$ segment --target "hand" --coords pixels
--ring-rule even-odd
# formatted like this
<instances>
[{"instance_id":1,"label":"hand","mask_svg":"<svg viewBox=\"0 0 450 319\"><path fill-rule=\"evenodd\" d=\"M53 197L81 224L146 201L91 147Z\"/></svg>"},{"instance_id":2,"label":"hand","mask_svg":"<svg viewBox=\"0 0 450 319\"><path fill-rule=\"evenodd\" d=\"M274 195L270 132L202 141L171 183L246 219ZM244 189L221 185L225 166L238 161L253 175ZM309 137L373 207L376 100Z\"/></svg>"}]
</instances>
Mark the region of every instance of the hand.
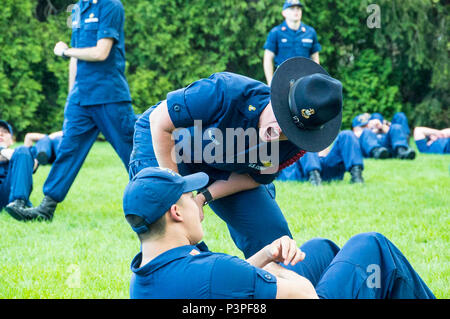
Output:
<instances>
[{"instance_id":1,"label":"hand","mask_svg":"<svg viewBox=\"0 0 450 319\"><path fill-rule=\"evenodd\" d=\"M287 236L283 236L265 247L265 251L270 259L275 262L281 262L285 265L289 264L294 265L301 261L305 259L305 253L300 250L297 246L297 244L294 240Z\"/></svg>"},{"instance_id":2,"label":"hand","mask_svg":"<svg viewBox=\"0 0 450 319\"><path fill-rule=\"evenodd\" d=\"M4 148L0 151L0 161L4 162L6 161L10 161L13 155L14 151L14 149Z\"/></svg>"},{"instance_id":3,"label":"hand","mask_svg":"<svg viewBox=\"0 0 450 319\"><path fill-rule=\"evenodd\" d=\"M63 57L63 53L67 48L68 50L68 45L66 43L59 41L55 46L54 50L54 54L58 56Z\"/></svg>"},{"instance_id":4,"label":"hand","mask_svg":"<svg viewBox=\"0 0 450 319\"><path fill-rule=\"evenodd\" d=\"M203 194L199 193L198 192L194 199L198 206L200 210L200 219L202 222L204 218L203 207L205 203L206 199Z\"/></svg>"}]
</instances>

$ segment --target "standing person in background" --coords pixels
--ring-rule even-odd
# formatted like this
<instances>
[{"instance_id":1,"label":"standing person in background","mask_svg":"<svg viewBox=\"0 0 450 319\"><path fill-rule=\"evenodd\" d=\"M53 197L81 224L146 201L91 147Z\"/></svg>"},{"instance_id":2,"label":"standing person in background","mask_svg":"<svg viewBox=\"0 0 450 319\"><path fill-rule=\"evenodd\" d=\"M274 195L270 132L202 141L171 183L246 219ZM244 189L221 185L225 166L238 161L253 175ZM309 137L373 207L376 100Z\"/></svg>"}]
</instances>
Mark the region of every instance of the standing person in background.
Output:
<instances>
[{"instance_id":1,"label":"standing person in background","mask_svg":"<svg viewBox=\"0 0 450 319\"><path fill-rule=\"evenodd\" d=\"M88 153L100 132L113 147L127 170L132 148L135 116L131 103L131 98L127 81L125 75L125 40L124 29L125 15L123 6L120 0L80 0L74 7L72 14L72 32L71 49L64 42L58 42L54 49L55 55L66 58L70 58L69 85L70 92L68 97L64 115L63 136L57 155L43 189L45 197L38 207L26 209L17 209L12 216L21 221L34 220L52 220L57 204L63 201L76 177Z\"/></svg>"},{"instance_id":2,"label":"standing person in background","mask_svg":"<svg viewBox=\"0 0 450 319\"><path fill-rule=\"evenodd\" d=\"M265 51L263 63L264 71L268 85L270 86L274 72L274 66L277 67L289 58L296 57L303 57L312 59L316 63L320 63L319 53L321 50L321 46L318 41L316 31L312 27L307 25L302 22L302 10L303 6L299 0L287 0L283 6L282 14L285 20L282 24L275 27L271 30L264 46Z\"/></svg>"}]
</instances>

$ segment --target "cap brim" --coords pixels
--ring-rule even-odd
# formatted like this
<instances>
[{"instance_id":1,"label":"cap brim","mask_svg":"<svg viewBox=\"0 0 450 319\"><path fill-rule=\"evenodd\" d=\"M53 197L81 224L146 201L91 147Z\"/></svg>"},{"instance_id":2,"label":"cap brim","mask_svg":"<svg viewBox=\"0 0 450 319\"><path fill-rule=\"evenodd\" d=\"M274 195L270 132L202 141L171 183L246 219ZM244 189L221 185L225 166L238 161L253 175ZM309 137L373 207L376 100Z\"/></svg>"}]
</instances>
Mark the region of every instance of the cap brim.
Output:
<instances>
[{"instance_id":1,"label":"cap brim","mask_svg":"<svg viewBox=\"0 0 450 319\"><path fill-rule=\"evenodd\" d=\"M12 128L9 123L3 120L0 120L0 126L4 127L5 128L9 131L12 136L13 133Z\"/></svg>"},{"instance_id":2,"label":"cap brim","mask_svg":"<svg viewBox=\"0 0 450 319\"><path fill-rule=\"evenodd\" d=\"M209 177L206 173L200 172L199 173L191 174L192 175L183 176L185 183L183 190L183 193L186 193L201 189L207 185L209 181Z\"/></svg>"},{"instance_id":3,"label":"cap brim","mask_svg":"<svg viewBox=\"0 0 450 319\"><path fill-rule=\"evenodd\" d=\"M302 77L317 73L328 75L324 68L310 59L300 57L296 57L287 60L278 67L273 77L271 85L271 101L274 113L278 123L282 131L290 141L303 150L310 152L318 152L323 150L331 144L339 133L342 121L342 110L336 117L329 121L319 130L310 130L302 129L296 126L293 120L289 105L289 98L290 84L291 80L296 80Z\"/></svg>"}]
</instances>

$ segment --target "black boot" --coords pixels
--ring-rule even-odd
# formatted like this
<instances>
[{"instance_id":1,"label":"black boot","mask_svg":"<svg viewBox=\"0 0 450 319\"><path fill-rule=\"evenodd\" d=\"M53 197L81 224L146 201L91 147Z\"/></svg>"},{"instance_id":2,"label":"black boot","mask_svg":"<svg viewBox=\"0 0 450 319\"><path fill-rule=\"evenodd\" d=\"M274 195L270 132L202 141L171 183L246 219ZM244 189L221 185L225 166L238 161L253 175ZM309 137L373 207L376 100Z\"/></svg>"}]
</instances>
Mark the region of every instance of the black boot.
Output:
<instances>
[{"instance_id":1,"label":"black boot","mask_svg":"<svg viewBox=\"0 0 450 319\"><path fill-rule=\"evenodd\" d=\"M49 159L46 153L45 152L41 152L37 154L36 157L37 160L40 165L47 165L49 160Z\"/></svg>"},{"instance_id":2,"label":"black boot","mask_svg":"<svg viewBox=\"0 0 450 319\"><path fill-rule=\"evenodd\" d=\"M12 213L8 211L12 217L18 220L23 221L30 221L34 220L41 221L51 221L53 217L56 207L58 203L49 196L45 196L43 200L39 206L32 208L17 208L12 209Z\"/></svg>"},{"instance_id":3,"label":"black boot","mask_svg":"<svg viewBox=\"0 0 450 319\"><path fill-rule=\"evenodd\" d=\"M396 157L400 159L406 159L411 160L415 159L416 154L414 150L413 149L408 147L408 148L400 146L401 147L397 147L396 153L397 151Z\"/></svg>"},{"instance_id":4,"label":"black boot","mask_svg":"<svg viewBox=\"0 0 450 319\"><path fill-rule=\"evenodd\" d=\"M21 215L16 214L16 210L23 210L27 208L27 203L25 200L21 199L18 199L8 204L5 208L6 211L14 218L18 220L22 220L20 216Z\"/></svg>"},{"instance_id":5,"label":"black boot","mask_svg":"<svg viewBox=\"0 0 450 319\"><path fill-rule=\"evenodd\" d=\"M375 147L371 152L372 157L376 159L384 159L389 158L391 154L390 153L388 149L384 147Z\"/></svg>"},{"instance_id":6,"label":"black boot","mask_svg":"<svg viewBox=\"0 0 450 319\"><path fill-rule=\"evenodd\" d=\"M318 186L320 185L322 180L320 175L320 171L316 170L311 170L313 171L309 172L309 182L314 186Z\"/></svg>"},{"instance_id":7,"label":"black boot","mask_svg":"<svg viewBox=\"0 0 450 319\"><path fill-rule=\"evenodd\" d=\"M362 166L358 165L356 165L352 167L350 171L351 177L350 183L364 183L364 178L363 180L362 173L363 169Z\"/></svg>"}]
</instances>

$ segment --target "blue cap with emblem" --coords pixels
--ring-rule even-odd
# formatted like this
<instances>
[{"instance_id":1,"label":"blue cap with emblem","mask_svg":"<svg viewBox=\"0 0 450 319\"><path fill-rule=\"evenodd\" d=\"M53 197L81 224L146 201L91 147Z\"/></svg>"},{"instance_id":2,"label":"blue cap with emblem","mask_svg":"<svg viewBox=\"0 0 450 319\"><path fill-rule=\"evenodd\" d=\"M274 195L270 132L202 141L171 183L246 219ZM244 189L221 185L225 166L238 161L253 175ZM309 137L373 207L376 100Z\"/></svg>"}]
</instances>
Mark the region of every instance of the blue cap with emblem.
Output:
<instances>
[{"instance_id":1,"label":"blue cap with emblem","mask_svg":"<svg viewBox=\"0 0 450 319\"><path fill-rule=\"evenodd\" d=\"M11 135L13 135L13 130L10 124L7 122L3 120L0 120L0 126L3 127L8 130Z\"/></svg>"},{"instance_id":2,"label":"blue cap with emblem","mask_svg":"<svg viewBox=\"0 0 450 319\"><path fill-rule=\"evenodd\" d=\"M188 193L202 188L207 185L209 179L208 175L204 173L200 173L184 176L184 177L169 169L156 167L148 167L139 172L129 183L125 190L123 200L123 209L126 217L130 215L134 215L142 218L142 223L130 225L136 233L144 233L148 231L148 227L166 213L172 205L176 203L184 193Z\"/></svg>"},{"instance_id":3,"label":"blue cap with emblem","mask_svg":"<svg viewBox=\"0 0 450 319\"><path fill-rule=\"evenodd\" d=\"M284 10L291 7L296 6L303 7L302 3L298 0L286 0L283 6L283 10Z\"/></svg>"},{"instance_id":4,"label":"blue cap with emblem","mask_svg":"<svg viewBox=\"0 0 450 319\"><path fill-rule=\"evenodd\" d=\"M368 124L370 118L370 114L368 113L364 113L355 117L352 121L352 127L359 127L364 126Z\"/></svg>"},{"instance_id":5,"label":"blue cap with emblem","mask_svg":"<svg viewBox=\"0 0 450 319\"><path fill-rule=\"evenodd\" d=\"M378 119L382 124L384 120L384 117L379 113L374 113L370 116L370 120Z\"/></svg>"}]
</instances>

